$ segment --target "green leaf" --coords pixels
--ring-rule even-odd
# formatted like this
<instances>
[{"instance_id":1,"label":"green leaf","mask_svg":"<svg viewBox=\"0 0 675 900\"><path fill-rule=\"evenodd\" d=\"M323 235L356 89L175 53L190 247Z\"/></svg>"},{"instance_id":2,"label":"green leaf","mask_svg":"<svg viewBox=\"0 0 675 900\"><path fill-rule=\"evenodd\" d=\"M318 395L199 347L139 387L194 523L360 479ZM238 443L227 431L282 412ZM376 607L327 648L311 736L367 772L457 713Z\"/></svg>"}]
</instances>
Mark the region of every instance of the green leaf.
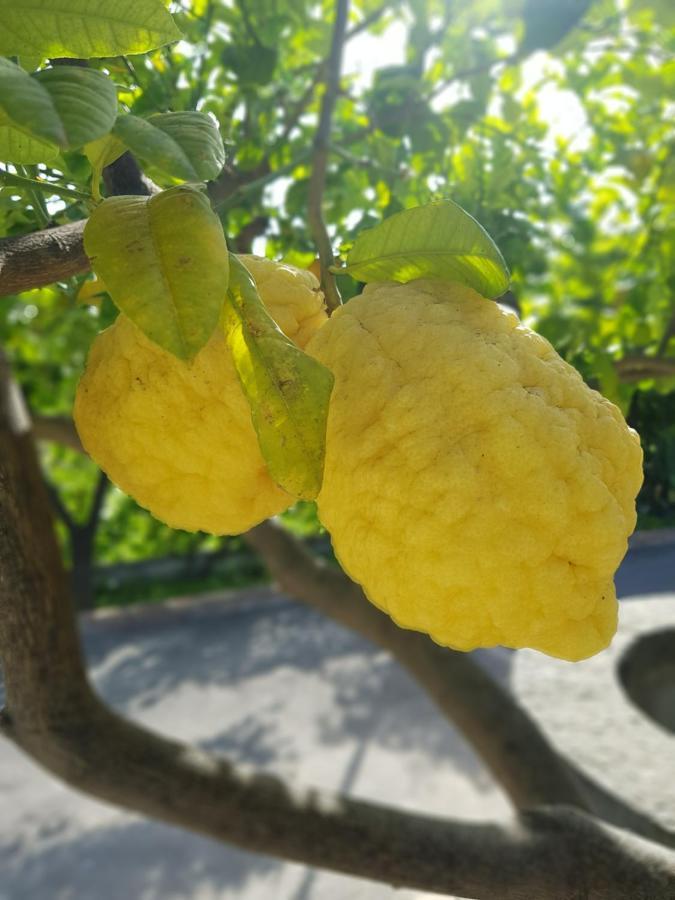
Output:
<instances>
[{"instance_id":1,"label":"green leaf","mask_svg":"<svg viewBox=\"0 0 675 900\"><path fill-rule=\"evenodd\" d=\"M253 423L261 451L273 479L286 491L301 499L313 499L320 491L323 475L328 404L334 380L331 372L316 360L304 353L283 334L266 310L258 294L254 281L243 264L230 253L230 280L223 312L223 323L227 340L242 387L250 405Z\"/></svg>"},{"instance_id":2,"label":"green leaf","mask_svg":"<svg viewBox=\"0 0 675 900\"><path fill-rule=\"evenodd\" d=\"M92 214L84 231L84 245L95 272L104 282L115 304L153 341L179 358L190 359L204 346L217 326L226 291L228 272L228 252L220 221L211 208L205 193L195 186L182 185L149 197L122 196L106 199Z\"/></svg>"},{"instance_id":3,"label":"green leaf","mask_svg":"<svg viewBox=\"0 0 675 900\"><path fill-rule=\"evenodd\" d=\"M39 83L48 93L65 132L65 146L72 148L77 148L108 133L114 125L117 109L117 96L114 84L106 75L93 69L74 66L57 66L34 73L31 77Z\"/></svg>"},{"instance_id":4,"label":"green leaf","mask_svg":"<svg viewBox=\"0 0 675 900\"><path fill-rule=\"evenodd\" d=\"M59 151L56 145L33 138L11 125L3 112L0 111L0 160L9 163L29 165L48 161L54 158Z\"/></svg>"},{"instance_id":5,"label":"green leaf","mask_svg":"<svg viewBox=\"0 0 675 900\"><path fill-rule=\"evenodd\" d=\"M520 50L524 55L539 49L550 49L560 43L585 15L591 4L591 0L525 0L524 9L525 31Z\"/></svg>"},{"instance_id":6,"label":"green leaf","mask_svg":"<svg viewBox=\"0 0 675 900\"><path fill-rule=\"evenodd\" d=\"M443 200L397 213L375 227L359 234L347 258L346 267L334 270L364 282L393 280L404 283L414 279L427 277L459 282L468 285L487 298L498 297L507 290L509 282L508 270L499 250L484 228L463 209L451 200Z\"/></svg>"},{"instance_id":7,"label":"green leaf","mask_svg":"<svg viewBox=\"0 0 675 900\"><path fill-rule=\"evenodd\" d=\"M264 46L258 43L250 43L243 45L228 44L224 47L221 56L221 60L224 66L236 73L239 85L265 85L272 79L278 60L278 49Z\"/></svg>"},{"instance_id":8,"label":"green leaf","mask_svg":"<svg viewBox=\"0 0 675 900\"><path fill-rule=\"evenodd\" d=\"M114 162L126 151L126 147L121 140L111 133L86 144L83 148L85 154L91 165L93 170L98 170L100 174L106 166L110 165Z\"/></svg>"},{"instance_id":9,"label":"green leaf","mask_svg":"<svg viewBox=\"0 0 675 900\"><path fill-rule=\"evenodd\" d=\"M42 65L44 61L43 57L38 55L39 56L22 56L16 60L18 63L26 72L31 73L38 69Z\"/></svg>"},{"instance_id":10,"label":"green leaf","mask_svg":"<svg viewBox=\"0 0 675 900\"><path fill-rule=\"evenodd\" d=\"M651 11L654 21L660 28L671 28L675 26L675 9L672 4L671 0L629 0L628 5L628 12L629 18L633 12Z\"/></svg>"},{"instance_id":11,"label":"green leaf","mask_svg":"<svg viewBox=\"0 0 675 900\"><path fill-rule=\"evenodd\" d=\"M8 60L0 59L0 110L1 124L22 134L34 142L19 141L17 135L5 134L4 144L14 156L17 149L23 157L38 155L37 161L43 161L55 155L54 151L45 147L41 153L36 144L74 148L107 133L114 124L117 106L116 90L112 82L100 72L75 66L58 66L28 75L23 69ZM28 162L25 158L21 160L7 157L7 161Z\"/></svg>"},{"instance_id":12,"label":"green leaf","mask_svg":"<svg viewBox=\"0 0 675 900\"><path fill-rule=\"evenodd\" d=\"M225 150L219 128L209 116L199 112L186 111L159 114L151 116L148 121L175 141L184 152L196 172L199 179L206 181L215 178L221 171L225 163Z\"/></svg>"},{"instance_id":13,"label":"green leaf","mask_svg":"<svg viewBox=\"0 0 675 900\"><path fill-rule=\"evenodd\" d=\"M52 144L65 145L66 141L65 129L48 91L32 76L28 74L19 66L8 60L0 58L0 110L9 124L31 137Z\"/></svg>"},{"instance_id":14,"label":"green leaf","mask_svg":"<svg viewBox=\"0 0 675 900\"><path fill-rule=\"evenodd\" d=\"M144 53L179 39L181 35L172 18L161 0L117 0L103 3L97 0L0 0L0 54L10 56L73 57L77 58L104 57Z\"/></svg>"},{"instance_id":15,"label":"green leaf","mask_svg":"<svg viewBox=\"0 0 675 900\"><path fill-rule=\"evenodd\" d=\"M136 155L146 163L155 167L165 174L175 178L194 181L214 178L223 169L225 154L222 139L216 126L208 116L194 112L160 114L144 119L131 115L119 116L112 131Z\"/></svg>"},{"instance_id":16,"label":"green leaf","mask_svg":"<svg viewBox=\"0 0 675 900\"><path fill-rule=\"evenodd\" d=\"M125 152L126 148L122 141L113 134L108 134L85 145L83 149L92 167L91 189L92 195L96 201L101 201L100 186L100 180L104 168L114 162Z\"/></svg>"}]
</instances>

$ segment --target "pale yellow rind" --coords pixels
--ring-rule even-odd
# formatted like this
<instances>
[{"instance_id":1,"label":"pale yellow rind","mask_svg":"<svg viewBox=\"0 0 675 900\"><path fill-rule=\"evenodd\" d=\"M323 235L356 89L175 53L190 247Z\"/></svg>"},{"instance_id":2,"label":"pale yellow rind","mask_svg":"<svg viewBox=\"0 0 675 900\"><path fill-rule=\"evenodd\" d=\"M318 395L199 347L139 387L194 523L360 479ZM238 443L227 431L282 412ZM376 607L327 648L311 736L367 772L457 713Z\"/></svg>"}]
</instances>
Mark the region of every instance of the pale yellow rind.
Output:
<instances>
[{"instance_id":1,"label":"pale yellow rind","mask_svg":"<svg viewBox=\"0 0 675 900\"><path fill-rule=\"evenodd\" d=\"M294 499L272 481L260 452L249 409L222 333L218 330L190 364L180 360L147 339L126 317L122 315L94 341L76 395L74 418L84 448L118 486L159 519L175 528L219 534L238 534L288 507ZM300 346L327 320L317 280L309 273L247 255L243 260L256 281L260 278L260 294L268 309L284 332Z\"/></svg>"},{"instance_id":2,"label":"pale yellow rind","mask_svg":"<svg viewBox=\"0 0 675 900\"><path fill-rule=\"evenodd\" d=\"M308 350L333 371L336 380L329 413L325 473L317 507L342 565L373 602L403 627L426 632L438 643L462 650L493 646L530 647L571 661L587 657L606 647L616 630L617 610L613 578L635 524L634 499L642 481L640 442L615 406L587 386L544 339L519 323L515 316L463 286L420 279L407 284L374 284L338 311L310 342Z\"/></svg>"}]
</instances>

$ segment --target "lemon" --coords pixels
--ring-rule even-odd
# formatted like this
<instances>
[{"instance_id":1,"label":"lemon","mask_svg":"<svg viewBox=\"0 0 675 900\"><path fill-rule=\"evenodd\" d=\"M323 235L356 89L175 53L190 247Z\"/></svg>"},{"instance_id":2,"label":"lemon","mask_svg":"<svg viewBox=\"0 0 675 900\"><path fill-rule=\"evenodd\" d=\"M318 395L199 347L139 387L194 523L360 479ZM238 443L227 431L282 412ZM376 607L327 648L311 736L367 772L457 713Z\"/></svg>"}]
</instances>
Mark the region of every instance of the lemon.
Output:
<instances>
[{"instance_id":1,"label":"lemon","mask_svg":"<svg viewBox=\"0 0 675 900\"><path fill-rule=\"evenodd\" d=\"M618 615L613 578L636 522L634 499L642 480L639 436L627 426L619 410L587 385L541 336L519 323L515 315L458 284L419 279L404 285L389 283L368 285L363 294L339 309L306 348L335 374L335 383L329 412L324 480L318 499L319 517L330 532L337 557L347 573L362 586L369 599L403 627L427 633L440 644L462 650L498 645L533 648L571 661L587 657L606 647L615 631Z\"/></svg>"},{"instance_id":2,"label":"lemon","mask_svg":"<svg viewBox=\"0 0 675 900\"><path fill-rule=\"evenodd\" d=\"M120 315L114 324L96 338L90 351L87 366L78 386L74 410L75 423L85 449L116 484L160 520L175 528L219 534L237 534L289 506L294 499L272 481L260 452L247 403L222 333L218 329L190 364L180 360L147 339L126 316ZM241 256L257 284L261 298L281 329L301 348L327 319L317 279L309 272L258 257Z\"/></svg>"}]
</instances>

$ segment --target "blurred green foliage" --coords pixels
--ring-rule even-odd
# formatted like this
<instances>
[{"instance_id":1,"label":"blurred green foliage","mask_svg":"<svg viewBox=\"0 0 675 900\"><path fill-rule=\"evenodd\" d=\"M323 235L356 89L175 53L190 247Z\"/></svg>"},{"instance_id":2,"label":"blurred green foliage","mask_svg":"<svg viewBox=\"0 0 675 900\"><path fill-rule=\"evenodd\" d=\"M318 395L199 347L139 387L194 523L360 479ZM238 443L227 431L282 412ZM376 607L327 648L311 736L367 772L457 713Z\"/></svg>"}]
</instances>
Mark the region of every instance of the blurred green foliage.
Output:
<instances>
[{"instance_id":1,"label":"blurred green foliage","mask_svg":"<svg viewBox=\"0 0 675 900\"><path fill-rule=\"evenodd\" d=\"M642 433L646 454L646 484L638 502L642 525L675 524L675 376L645 374L628 381L620 364L635 357L675 361L675 32L672 5L658 0L534 2L527 0L392 0L354 0L342 84L335 115L323 213L335 244L346 252L358 231L401 209L449 196L476 217L497 242L513 274L513 289L525 320L543 333L584 376L624 409ZM220 214L232 247L259 251L307 266L315 255L306 220L312 150L334 4L291 0L186 0L170 5L186 40L147 55L94 62L113 76L123 108L138 115L195 109L213 115L225 141L228 168L237 173ZM67 415L91 339L115 315L110 303L77 302L83 277L5 300L0 305L0 335L35 412ZM221 548L220 539L171 531L115 490L108 492L96 541L97 561L107 563ZM95 465L67 449L49 445L42 450L46 469L75 518L85 518L96 477ZM37 229L44 213L15 188L0 188L0 235L13 235ZM26 173L89 191L92 168L83 153L69 152ZM306 536L320 530L312 504L302 504L283 516L291 528ZM86 203L52 197L45 206L54 223L86 216ZM165 187L172 181L150 166L147 172ZM346 277L340 279L347 298L359 288Z\"/></svg>"}]
</instances>

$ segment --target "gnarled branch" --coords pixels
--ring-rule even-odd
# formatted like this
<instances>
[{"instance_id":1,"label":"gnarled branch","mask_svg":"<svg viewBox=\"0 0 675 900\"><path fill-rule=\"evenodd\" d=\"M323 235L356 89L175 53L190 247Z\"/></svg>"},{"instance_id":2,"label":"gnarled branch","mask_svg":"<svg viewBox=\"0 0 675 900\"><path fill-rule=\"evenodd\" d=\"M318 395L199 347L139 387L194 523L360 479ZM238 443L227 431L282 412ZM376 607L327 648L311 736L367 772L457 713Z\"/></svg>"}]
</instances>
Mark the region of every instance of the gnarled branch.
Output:
<instances>
[{"instance_id":1,"label":"gnarled branch","mask_svg":"<svg viewBox=\"0 0 675 900\"><path fill-rule=\"evenodd\" d=\"M274 578L286 593L307 603L341 624L357 632L390 652L424 688L446 717L454 723L472 744L516 807L521 809L541 804L565 803L583 808L584 802L568 769L534 722L500 686L467 655L438 646L425 635L400 628L388 617L367 601L361 589L338 570L316 559L287 531L271 522L265 522L248 532L245 539L261 556Z\"/></svg>"},{"instance_id":2,"label":"gnarled branch","mask_svg":"<svg viewBox=\"0 0 675 900\"><path fill-rule=\"evenodd\" d=\"M0 648L8 703L0 718L0 730L41 765L82 791L147 815L255 851L402 886L491 900L523 900L579 896L594 900L664 900L675 890L675 856L626 834L613 831L580 813L563 808L540 809L523 814L511 825L472 824L411 814L341 796L291 788L277 777L251 773L201 751L158 736L114 714L94 694L86 679L71 605L50 518L48 502L27 422L13 413L7 372L0 371Z\"/></svg>"},{"instance_id":3,"label":"gnarled branch","mask_svg":"<svg viewBox=\"0 0 675 900\"><path fill-rule=\"evenodd\" d=\"M0 238L0 296L17 293L64 280L89 269L90 265L83 247L82 237L86 220L84 220L20 236Z\"/></svg>"},{"instance_id":4,"label":"gnarled branch","mask_svg":"<svg viewBox=\"0 0 675 900\"><path fill-rule=\"evenodd\" d=\"M367 601L363 592L340 571L313 557L297 539L278 525L266 521L244 535L248 543L258 552L279 585L286 593L304 602L389 651L429 694L445 717L456 725L471 744L516 807L521 809L540 804L564 803L594 814L611 824L631 830L650 840L675 850L675 834L612 794L558 755L536 724L510 694L484 672L468 655L440 647L423 635L400 628Z\"/></svg>"},{"instance_id":5,"label":"gnarled branch","mask_svg":"<svg viewBox=\"0 0 675 900\"><path fill-rule=\"evenodd\" d=\"M562 761L537 726L507 692L486 675L470 657L443 649L419 635L393 627L392 623L368 603L359 588L338 571L329 569L312 555L290 534L268 522L247 533L247 540L260 554L275 578L287 592L384 647L395 655L402 652L405 658L415 644L420 646L419 654L430 653L441 663L420 665L417 649L409 661L398 659L431 695L443 715L457 725L491 769L516 806L550 803L562 796L567 804L577 805L609 823L675 850L675 834L603 788L567 761ZM84 452L71 419L36 417L33 424L36 437L58 440ZM557 772L564 765L562 795L557 786L551 794L548 786L539 784L540 770ZM518 755L522 747L531 748L531 757ZM501 756L501 746L508 747L509 757ZM519 743L511 745L514 732L519 735ZM396 638L396 645L387 641L387 636ZM387 623L383 633L377 630Z\"/></svg>"}]
</instances>

